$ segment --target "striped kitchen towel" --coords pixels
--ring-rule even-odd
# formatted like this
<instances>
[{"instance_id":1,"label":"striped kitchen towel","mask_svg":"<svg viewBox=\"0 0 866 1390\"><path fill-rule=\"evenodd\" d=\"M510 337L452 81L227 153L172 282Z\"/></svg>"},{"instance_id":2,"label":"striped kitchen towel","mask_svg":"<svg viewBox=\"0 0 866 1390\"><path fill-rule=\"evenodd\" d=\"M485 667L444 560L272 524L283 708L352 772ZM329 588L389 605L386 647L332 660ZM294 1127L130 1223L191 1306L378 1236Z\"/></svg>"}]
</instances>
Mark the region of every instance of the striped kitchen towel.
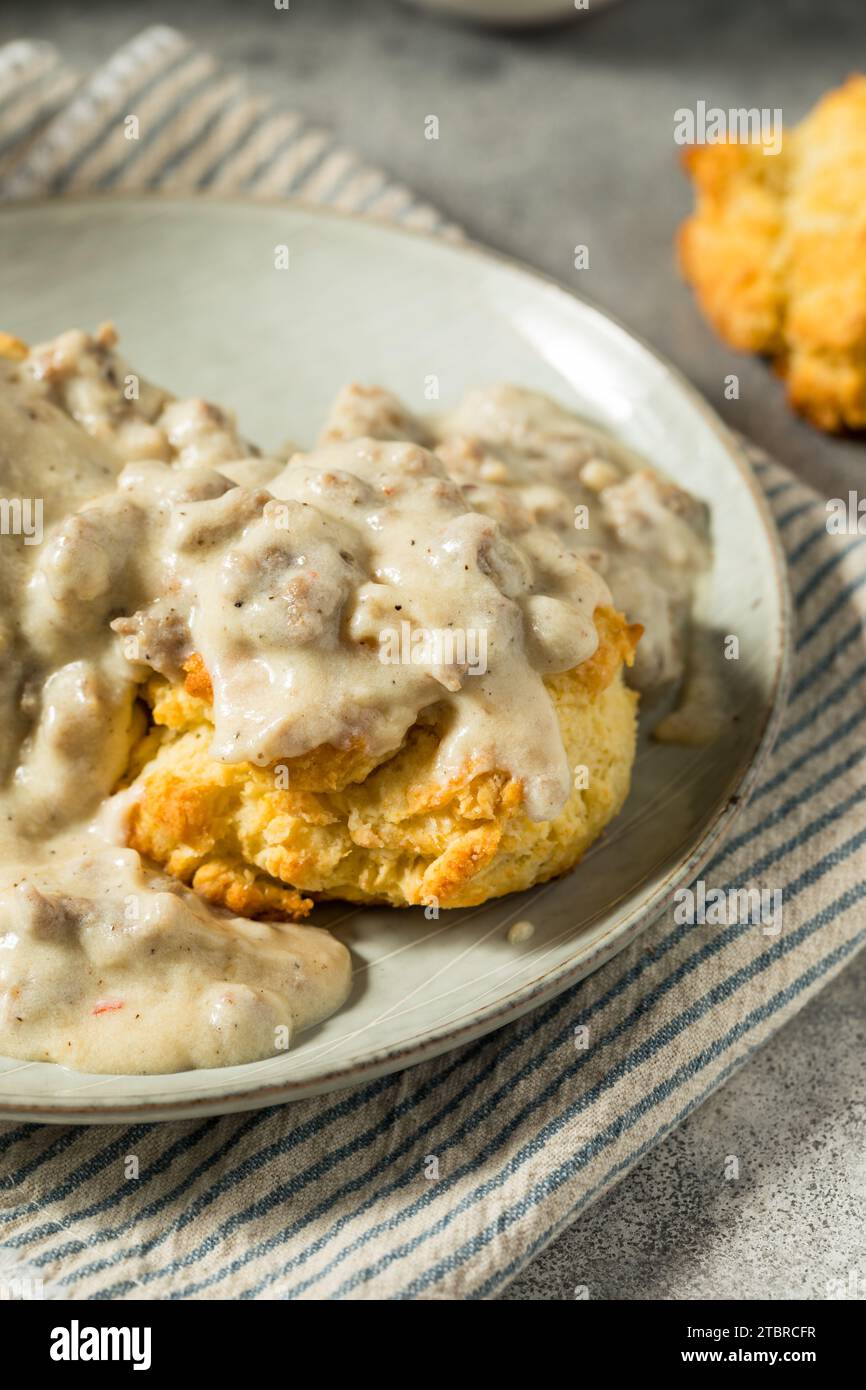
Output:
<instances>
[{"instance_id":1,"label":"striped kitchen towel","mask_svg":"<svg viewBox=\"0 0 866 1390\"><path fill-rule=\"evenodd\" d=\"M399 222L405 226L452 235L458 230L409 190L338 144L333 135L250 90L239 75L227 71L170 27L156 25L127 44L86 81L68 67L51 44L24 40L0 48L0 198L32 198L50 194L156 190L175 193L198 190L255 197L290 197ZM142 137L131 141L127 121L136 120Z\"/></svg>"},{"instance_id":2,"label":"striped kitchen towel","mask_svg":"<svg viewBox=\"0 0 866 1390\"><path fill-rule=\"evenodd\" d=\"M488 1298L494 1296L541 1248L687 1116L851 959L866 937L866 547L863 536L829 536L824 502L769 459L753 456L787 552L796 613L796 649L790 701L778 740L750 802L702 877L715 888L772 884L784 892L784 926L777 937L750 926L683 925L667 914L600 971L518 1022L436 1060L353 1090L251 1114L176 1124L94 1128L0 1125L0 1277L41 1280L49 1298ZM171 31L158 28L127 47L93 79L82 84L44 44L18 44L0 55L0 165L5 196L119 187L207 188L305 196L441 230L437 214L293 116L267 108ZM147 113L150 136L127 167L117 125L132 110ZM586 1024L593 1045L576 1052L573 1031ZM125 1177L129 1154L140 1161L137 1181Z\"/></svg>"}]
</instances>

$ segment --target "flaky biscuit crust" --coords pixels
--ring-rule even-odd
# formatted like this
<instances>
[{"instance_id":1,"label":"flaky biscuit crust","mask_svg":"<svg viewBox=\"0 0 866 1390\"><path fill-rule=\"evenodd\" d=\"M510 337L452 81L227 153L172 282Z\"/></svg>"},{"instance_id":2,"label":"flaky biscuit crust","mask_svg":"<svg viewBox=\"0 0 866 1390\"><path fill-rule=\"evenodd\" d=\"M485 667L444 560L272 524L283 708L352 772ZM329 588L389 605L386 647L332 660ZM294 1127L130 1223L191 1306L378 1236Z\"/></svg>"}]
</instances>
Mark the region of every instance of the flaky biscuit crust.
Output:
<instances>
[{"instance_id":1,"label":"flaky biscuit crust","mask_svg":"<svg viewBox=\"0 0 866 1390\"><path fill-rule=\"evenodd\" d=\"M631 663L640 632L610 608L595 613L600 642L595 655L575 669L547 679L572 768L585 767L561 813L553 821L534 823L525 814L521 785L503 772L474 772L469 766L446 786L430 776L442 734L434 719L414 725L398 753L373 768L362 750L319 749L278 769L216 762L209 754L211 736L206 674L198 662L190 663L184 688L155 678L149 689L154 725L135 751L129 774L136 791L129 817L128 843L213 902L245 916L299 918L311 911L313 896L367 903L464 907L547 880L572 868L626 799L635 749L637 697L623 684L623 665Z\"/></svg>"},{"instance_id":2,"label":"flaky biscuit crust","mask_svg":"<svg viewBox=\"0 0 866 1390\"><path fill-rule=\"evenodd\" d=\"M710 144L690 147L683 160L696 188L696 209L679 230L678 248L681 267L708 319L731 347L768 355L785 380L791 405L825 431L866 429L866 77L857 75L823 98L805 120L785 134L779 154L765 153L760 144Z\"/></svg>"}]
</instances>

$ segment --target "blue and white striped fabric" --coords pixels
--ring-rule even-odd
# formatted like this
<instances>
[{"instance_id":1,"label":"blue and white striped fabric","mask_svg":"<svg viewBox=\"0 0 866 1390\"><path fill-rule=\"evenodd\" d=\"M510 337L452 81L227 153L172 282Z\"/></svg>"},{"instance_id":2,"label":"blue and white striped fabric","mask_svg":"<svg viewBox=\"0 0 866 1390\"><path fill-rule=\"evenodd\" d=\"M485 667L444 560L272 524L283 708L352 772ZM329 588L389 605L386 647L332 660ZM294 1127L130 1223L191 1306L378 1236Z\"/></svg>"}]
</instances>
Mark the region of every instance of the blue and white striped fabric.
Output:
<instances>
[{"instance_id":1,"label":"blue and white striped fabric","mask_svg":"<svg viewBox=\"0 0 866 1390\"><path fill-rule=\"evenodd\" d=\"M433 207L417 199L410 190L339 145L332 135L249 90L239 75L228 73L173 29L157 25L124 46L96 73L84 81L66 66L51 44L23 40L0 49L0 198L154 189L174 193L194 189L253 197L290 197L364 213L415 228L450 234L456 232ZM125 134L125 118L136 116L142 135L134 143Z\"/></svg>"},{"instance_id":2,"label":"blue and white striped fabric","mask_svg":"<svg viewBox=\"0 0 866 1390\"><path fill-rule=\"evenodd\" d=\"M677 1125L854 956L866 937L866 548L865 539L828 536L824 503L777 465L754 458L787 550L797 613L797 648L790 704L775 752L730 838L701 876L715 888L772 883L784 892L784 927L777 938L749 926L686 926L663 918L604 969L526 1018L455 1053L352 1091L253 1114L172 1125L64 1129L23 1125L0 1128L0 1268L43 1280L47 1296L102 1298L484 1298L493 1296L557 1233ZM437 214L294 118L267 109L169 30L145 34L83 87L44 45L17 45L0 56L0 168L6 196L101 187L208 187L297 194L440 228ZM152 136L129 169L120 159L116 117L147 103ZM591 1047L575 1051L574 1028L589 1027ZM128 1156L138 1157L139 1177L126 1178Z\"/></svg>"}]
</instances>

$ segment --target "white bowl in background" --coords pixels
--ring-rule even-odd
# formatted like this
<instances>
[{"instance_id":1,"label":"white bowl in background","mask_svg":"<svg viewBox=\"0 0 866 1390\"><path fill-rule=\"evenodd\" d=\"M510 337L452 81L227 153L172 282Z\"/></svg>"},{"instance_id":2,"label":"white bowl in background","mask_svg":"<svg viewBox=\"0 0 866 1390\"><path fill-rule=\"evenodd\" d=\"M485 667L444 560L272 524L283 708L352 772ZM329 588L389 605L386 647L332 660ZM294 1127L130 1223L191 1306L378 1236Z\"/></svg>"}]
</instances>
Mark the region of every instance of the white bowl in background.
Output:
<instances>
[{"instance_id":1,"label":"white bowl in background","mask_svg":"<svg viewBox=\"0 0 866 1390\"><path fill-rule=\"evenodd\" d=\"M444 13L459 18L491 25L512 26L527 26L565 20L569 17L584 16L615 2L612 0L591 0L582 8L576 5L574 0L405 0L416 8L424 8Z\"/></svg>"}]
</instances>

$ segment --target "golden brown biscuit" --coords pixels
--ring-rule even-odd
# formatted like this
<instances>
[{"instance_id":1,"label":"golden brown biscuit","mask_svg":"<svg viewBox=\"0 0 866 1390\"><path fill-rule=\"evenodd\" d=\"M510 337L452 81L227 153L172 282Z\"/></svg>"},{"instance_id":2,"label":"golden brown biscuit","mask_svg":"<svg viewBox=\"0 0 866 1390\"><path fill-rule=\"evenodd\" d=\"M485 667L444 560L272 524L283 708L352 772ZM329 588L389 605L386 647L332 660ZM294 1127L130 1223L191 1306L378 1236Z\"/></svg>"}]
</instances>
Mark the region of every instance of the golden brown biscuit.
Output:
<instances>
[{"instance_id":1,"label":"golden brown biscuit","mask_svg":"<svg viewBox=\"0 0 866 1390\"><path fill-rule=\"evenodd\" d=\"M7 332L0 332L0 357L13 361L21 361L27 357L29 349L26 343Z\"/></svg>"},{"instance_id":2,"label":"golden brown biscuit","mask_svg":"<svg viewBox=\"0 0 866 1390\"><path fill-rule=\"evenodd\" d=\"M786 382L790 403L820 428L830 431L866 428L866 76L853 76L839 89L826 95L803 122L786 133L779 154L765 153L760 144L712 144L690 147L683 160L698 193L696 210L680 229L678 246L682 271L695 290L704 313L731 347L768 355Z\"/></svg>"},{"instance_id":3,"label":"golden brown biscuit","mask_svg":"<svg viewBox=\"0 0 866 1390\"><path fill-rule=\"evenodd\" d=\"M210 684L200 660L188 662L185 687L155 677L147 688L154 725L136 748L129 774L136 790L129 821L129 843L210 900L243 915L301 918L313 905L304 895L397 905L435 904L444 908L470 906L544 881L573 867L626 800L635 750L637 697L623 683L623 665L630 665L641 630L610 608L595 611L600 646L588 661L545 682L555 705L571 767L585 769L557 818L535 823L524 813L521 784L502 772L466 773L442 787L431 776L442 732L435 713L413 725L399 751L374 768L362 749L337 750L326 747L274 767L219 763L211 757Z\"/></svg>"}]
</instances>

